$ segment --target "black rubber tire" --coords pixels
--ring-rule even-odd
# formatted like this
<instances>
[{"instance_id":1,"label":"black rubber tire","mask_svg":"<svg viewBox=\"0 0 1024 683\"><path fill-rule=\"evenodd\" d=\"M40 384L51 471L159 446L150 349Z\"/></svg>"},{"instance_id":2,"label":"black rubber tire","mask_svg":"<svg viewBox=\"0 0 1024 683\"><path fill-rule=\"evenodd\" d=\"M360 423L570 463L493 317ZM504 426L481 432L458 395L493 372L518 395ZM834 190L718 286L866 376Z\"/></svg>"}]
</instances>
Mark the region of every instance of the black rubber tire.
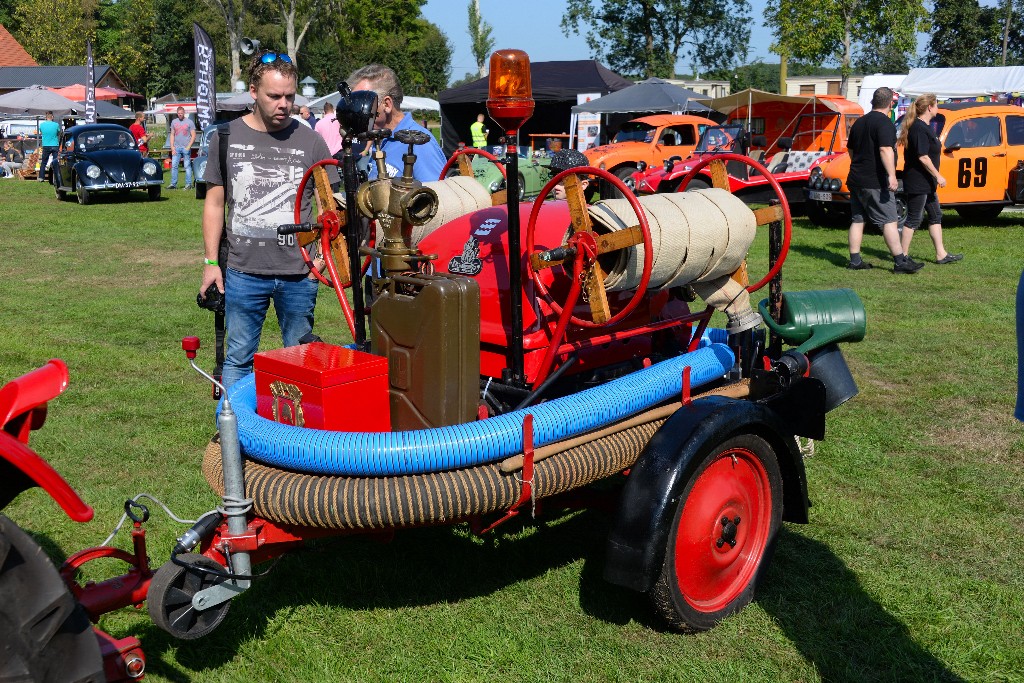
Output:
<instances>
[{"instance_id":1,"label":"black rubber tire","mask_svg":"<svg viewBox=\"0 0 1024 683\"><path fill-rule=\"evenodd\" d=\"M60 201L66 200L67 192L61 189L60 182L59 180L55 178L54 183L55 194L56 198Z\"/></svg>"},{"instance_id":2,"label":"black rubber tire","mask_svg":"<svg viewBox=\"0 0 1024 683\"><path fill-rule=\"evenodd\" d=\"M518 193L520 202L524 201L526 195L525 180L523 175L519 172L518 177L519 189Z\"/></svg>"},{"instance_id":3,"label":"black rubber tire","mask_svg":"<svg viewBox=\"0 0 1024 683\"><path fill-rule=\"evenodd\" d=\"M633 175L637 170L635 166L629 165L618 168L613 172L616 177L629 187L630 191L635 194L636 190ZM623 198L624 196L622 192L610 182L606 181L602 183L602 198L606 193L608 198Z\"/></svg>"},{"instance_id":4,"label":"black rubber tire","mask_svg":"<svg viewBox=\"0 0 1024 683\"><path fill-rule=\"evenodd\" d=\"M207 187L206 183L197 183L195 186L195 195L197 200L204 200L207 192Z\"/></svg>"},{"instance_id":5,"label":"black rubber tire","mask_svg":"<svg viewBox=\"0 0 1024 683\"><path fill-rule=\"evenodd\" d=\"M770 445L759 437L744 433L712 447L692 471L674 512L661 574L649 594L654 608L670 627L691 633L711 629L727 616L737 613L750 602L770 562L782 516L782 477L776 456ZM717 545L715 536L725 541L727 514L740 520L732 529L733 546ZM705 584L698 585L702 574L709 578ZM679 574L681 566L689 569L685 577ZM686 506L692 497L694 501L689 510ZM718 591L712 581L723 585ZM765 515L763 507L770 506Z\"/></svg>"},{"instance_id":6,"label":"black rubber tire","mask_svg":"<svg viewBox=\"0 0 1024 683\"><path fill-rule=\"evenodd\" d=\"M963 219L973 221L982 221L984 222L991 221L997 218L1001 212L1003 207L1000 205L980 205L976 206L968 206L960 207L956 209L958 213Z\"/></svg>"},{"instance_id":7,"label":"black rubber tire","mask_svg":"<svg viewBox=\"0 0 1024 683\"><path fill-rule=\"evenodd\" d=\"M76 193L78 202L81 205L87 205L91 202L92 198L91 194L87 188L85 188L80 179L81 178L76 177L75 182Z\"/></svg>"},{"instance_id":8,"label":"black rubber tire","mask_svg":"<svg viewBox=\"0 0 1024 683\"><path fill-rule=\"evenodd\" d=\"M687 184L686 191L705 189L708 189L712 186L708 182L699 177L695 177ZM681 183L681 178L680 182L676 185L677 189Z\"/></svg>"},{"instance_id":9,"label":"black rubber tire","mask_svg":"<svg viewBox=\"0 0 1024 683\"><path fill-rule=\"evenodd\" d=\"M147 188L148 196L149 201L155 201L159 199L161 195L161 186L157 185L158 186L151 186Z\"/></svg>"},{"instance_id":10,"label":"black rubber tire","mask_svg":"<svg viewBox=\"0 0 1024 683\"><path fill-rule=\"evenodd\" d=\"M830 207L820 202L807 200L804 204L807 216L812 223L818 226L825 227L838 227L843 226L848 227L850 223L850 214L832 206Z\"/></svg>"},{"instance_id":11,"label":"black rubber tire","mask_svg":"<svg viewBox=\"0 0 1024 683\"><path fill-rule=\"evenodd\" d=\"M82 607L76 602L48 557L31 538L7 517L0 515L0 681L32 681L61 683L105 681L98 640Z\"/></svg>"},{"instance_id":12,"label":"black rubber tire","mask_svg":"<svg viewBox=\"0 0 1024 683\"><path fill-rule=\"evenodd\" d=\"M191 606L192 597L201 590L222 583L225 579L205 572L192 570L168 561L154 575L147 594L147 607L151 618L157 626L177 638L184 640L193 640L206 636L218 627L226 617L230 607L230 601L224 602L200 613ZM224 567L204 556L196 554L182 554L177 556L179 560L191 566L224 572Z\"/></svg>"}]
</instances>

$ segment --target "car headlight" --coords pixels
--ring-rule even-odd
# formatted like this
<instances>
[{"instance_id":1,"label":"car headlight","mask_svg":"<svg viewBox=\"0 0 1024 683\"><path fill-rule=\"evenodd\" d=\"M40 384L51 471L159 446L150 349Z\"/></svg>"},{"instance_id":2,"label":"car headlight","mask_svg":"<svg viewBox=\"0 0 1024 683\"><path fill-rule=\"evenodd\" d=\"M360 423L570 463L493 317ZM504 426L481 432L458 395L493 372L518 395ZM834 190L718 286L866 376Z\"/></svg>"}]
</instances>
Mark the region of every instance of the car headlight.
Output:
<instances>
[{"instance_id":1,"label":"car headlight","mask_svg":"<svg viewBox=\"0 0 1024 683\"><path fill-rule=\"evenodd\" d=\"M158 168L155 163L151 161L148 161L143 164L142 169L144 174L147 175L152 176L157 174Z\"/></svg>"},{"instance_id":2,"label":"car headlight","mask_svg":"<svg viewBox=\"0 0 1024 683\"><path fill-rule=\"evenodd\" d=\"M598 168L602 170L606 170L606 164L603 162L599 164Z\"/></svg>"},{"instance_id":3,"label":"car headlight","mask_svg":"<svg viewBox=\"0 0 1024 683\"><path fill-rule=\"evenodd\" d=\"M85 171L86 176L92 179L96 179L100 177L101 173L101 169L95 165L89 165Z\"/></svg>"},{"instance_id":4,"label":"car headlight","mask_svg":"<svg viewBox=\"0 0 1024 683\"><path fill-rule=\"evenodd\" d=\"M674 164L670 160L666 160L664 163L664 170L666 174L671 172L672 168Z\"/></svg>"},{"instance_id":5,"label":"car headlight","mask_svg":"<svg viewBox=\"0 0 1024 683\"><path fill-rule=\"evenodd\" d=\"M816 166L811 169L810 173L809 178L812 182L817 179L819 179L824 174L820 166Z\"/></svg>"},{"instance_id":6,"label":"car headlight","mask_svg":"<svg viewBox=\"0 0 1024 683\"><path fill-rule=\"evenodd\" d=\"M823 180L820 175L811 179L811 187L816 190L821 188L823 184Z\"/></svg>"},{"instance_id":7,"label":"car headlight","mask_svg":"<svg viewBox=\"0 0 1024 683\"><path fill-rule=\"evenodd\" d=\"M841 189L842 185L842 181L838 178L833 178L830 182L830 187L832 191L837 191Z\"/></svg>"},{"instance_id":8,"label":"car headlight","mask_svg":"<svg viewBox=\"0 0 1024 683\"><path fill-rule=\"evenodd\" d=\"M637 165L639 172L643 173L647 171L648 166L646 162L644 161L639 161Z\"/></svg>"},{"instance_id":9,"label":"car headlight","mask_svg":"<svg viewBox=\"0 0 1024 683\"><path fill-rule=\"evenodd\" d=\"M490 192L496 192L502 188L503 182L502 180L495 180L490 184L489 189Z\"/></svg>"}]
</instances>

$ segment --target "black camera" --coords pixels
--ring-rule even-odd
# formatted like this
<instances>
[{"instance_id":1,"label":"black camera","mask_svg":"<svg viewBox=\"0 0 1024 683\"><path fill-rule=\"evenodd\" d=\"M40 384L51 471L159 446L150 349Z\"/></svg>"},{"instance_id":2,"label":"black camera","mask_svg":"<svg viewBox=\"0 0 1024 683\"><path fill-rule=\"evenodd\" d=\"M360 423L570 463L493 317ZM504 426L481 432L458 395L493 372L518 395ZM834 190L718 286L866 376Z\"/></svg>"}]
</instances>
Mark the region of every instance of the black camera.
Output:
<instances>
[{"instance_id":1,"label":"black camera","mask_svg":"<svg viewBox=\"0 0 1024 683\"><path fill-rule=\"evenodd\" d=\"M215 284L211 284L205 292L205 297L201 294L197 294L196 301L199 307L218 313L224 313L225 309L225 302L224 295L220 292Z\"/></svg>"},{"instance_id":2,"label":"black camera","mask_svg":"<svg viewBox=\"0 0 1024 683\"><path fill-rule=\"evenodd\" d=\"M366 90L352 91L346 82L337 84L340 96L336 107L336 116L344 132L354 137L372 131L374 123L378 113L378 97L375 92Z\"/></svg>"}]
</instances>

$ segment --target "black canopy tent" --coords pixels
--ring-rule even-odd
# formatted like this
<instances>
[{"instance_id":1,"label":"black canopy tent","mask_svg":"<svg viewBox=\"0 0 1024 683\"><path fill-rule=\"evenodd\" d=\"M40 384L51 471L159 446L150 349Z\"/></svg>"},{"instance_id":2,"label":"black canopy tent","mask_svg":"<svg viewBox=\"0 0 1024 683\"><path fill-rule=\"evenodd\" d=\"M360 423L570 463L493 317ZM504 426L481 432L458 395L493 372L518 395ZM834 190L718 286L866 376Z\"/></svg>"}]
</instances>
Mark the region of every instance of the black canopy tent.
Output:
<instances>
[{"instance_id":1,"label":"black canopy tent","mask_svg":"<svg viewBox=\"0 0 1024 683\"><path fill-rule=\"evenodd\" d=\"M531 76L533 95L536 104L533 116L524 124L520 134L520 144L528 144L529 133L569 133L570 109L577 104L577 94L596 93L602 96L633 85L630 81L613 72L594 60L531 62ZM486 114L486 102L488 93L487 77L444 91L438 97L441 108L443 150L449 155L455 151L460 141L468 143L470 138L469 127L480 113ZM489 144L498 144L498 137L503 133L490 121Z\"/></svg>"},{"instance_id":2,"label":"black canopy tent","mask_svg":"<svg viewBox=\"0 0 1024 683\"><path fill-rule=\"evenodd\" d=\"M595 100L572 107L572 112L577 114L582 112L597 113L693 113L702 115L713 110L698 100L707 97L696 92L673 84L658 78L650 78L627 88Z\"/></svg>"}]
</instances>

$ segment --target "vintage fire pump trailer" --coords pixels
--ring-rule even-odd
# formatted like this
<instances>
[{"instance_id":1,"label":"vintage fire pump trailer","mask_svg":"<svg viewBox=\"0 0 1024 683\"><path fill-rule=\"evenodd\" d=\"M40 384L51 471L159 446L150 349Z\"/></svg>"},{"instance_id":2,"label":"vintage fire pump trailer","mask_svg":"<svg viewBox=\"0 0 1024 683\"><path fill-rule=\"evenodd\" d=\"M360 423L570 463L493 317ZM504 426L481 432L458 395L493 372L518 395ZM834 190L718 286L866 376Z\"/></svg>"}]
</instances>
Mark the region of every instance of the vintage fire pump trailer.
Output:
<instances>
[{"instance_id":1,"label":"vintage fire pump trailer","mask_svg":"<svg viewBox=\"0 0 1024 683\"><path fill-rule=\"evenodd\" d=\"M790 216L781 191L779 204L752 211L728 192L724 161L743 161L771 177L756 161L733 154L707 161L716 180L711 189L637 199L617 177L592 167L558 172L534 204L519 206L515 153L505 159L511 191L492 198L469 175L420 184L412 176L418 133L404 131L404 174L355 185L353 156L345 156L345 210L334 203L321 162L302 181L316 184L317 222L280 227L306 244L319 239L328 267L316 275L336 290L355 343L345 346L316 342L256 355L255 373L223 394L216 435L206 450L202 471L223 502L180 536L168 562L154 571L148 563L144 526L149 511L133 499L124 508L134 524L132 553L104 545L71 555L57 576L28 537L0 515L0 628L23 635L0 644L9 660L42 680L88 680L89 667L103 667L110 681L141 677L145 662L137 639L116 640L87 625L108 611L145 602L156 625L181 639L210 635L254 578L253 567L318 537L467 522L475 533L488 533L506 521L600 501L616 510L608 541L606 580L650 595L654 608L672 628L703 631L747 605L767 567L781 521L808 522L808 493L798 437L823 439L826 413L857 393L837 344L863 338L864 309L852 291L781 293L781 269L789 246ZM91 518L91 509L27 446L29 431L42 425L46 403L67 387L67 368L58 360L0 389L0 508L27 486L40 485L78 522ZM514 49L492 55L489 112L512 141L532 112L528 58ZM338 108L347 146L375 119L376 95L343 90ZM769 230L769 271L760 281L748 285L745 259L759 224ZM93 559L114 557L131 565L124 575L84 586L75 583L76 570ZM615 184L625 197L587 206L579 180L584 173ZM359 213L377 225L377 238L357 251ZM211 379L195 362L200 340L188 336L182 345L194 369ZM565 184L567 201L543 201L558 181ZM749 294L767 284L770 294L754 311ZM725 330L708 327L714 311L724 312ZM373 294L363 294L361 273L367 273ZM62 605L55 618L41 603Z\"/></svg>"}]
</instances>

